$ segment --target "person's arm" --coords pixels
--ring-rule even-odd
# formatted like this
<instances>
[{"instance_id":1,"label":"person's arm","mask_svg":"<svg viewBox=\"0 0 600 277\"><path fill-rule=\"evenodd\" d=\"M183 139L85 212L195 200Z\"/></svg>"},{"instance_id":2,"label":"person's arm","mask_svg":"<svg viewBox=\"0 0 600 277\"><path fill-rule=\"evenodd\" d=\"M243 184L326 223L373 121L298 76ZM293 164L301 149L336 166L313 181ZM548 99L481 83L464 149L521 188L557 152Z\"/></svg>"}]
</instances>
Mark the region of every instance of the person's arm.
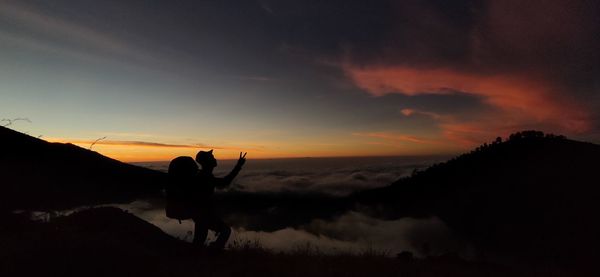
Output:
<instances>
[{"instance_id":1,"label":"person's arm","mask_svg":"<svg viewBox=\"0 0 600 277\"><path fill-rule=\"evenodd\" d=\"M216 178L217 182L216 183L216 187L220 189L224 188L230 185L234 178L238 175L246 161L245 157L247 153L242 154L240 151L240 156L237 163L230 173L224 177L222 178Z\"/></svg>"}]
</instances>

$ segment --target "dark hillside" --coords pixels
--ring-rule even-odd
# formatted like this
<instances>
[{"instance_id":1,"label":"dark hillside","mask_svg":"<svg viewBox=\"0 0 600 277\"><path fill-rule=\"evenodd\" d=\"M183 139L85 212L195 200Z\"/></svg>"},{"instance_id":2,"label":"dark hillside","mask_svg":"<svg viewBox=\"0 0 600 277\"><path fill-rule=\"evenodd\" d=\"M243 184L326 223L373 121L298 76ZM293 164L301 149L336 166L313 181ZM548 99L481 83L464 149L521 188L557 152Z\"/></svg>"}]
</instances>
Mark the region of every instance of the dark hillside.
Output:
<instances>
[{"instance_id":1,"label":"dark hillside","mask_svg":"<svg viewBox=\"0 0 600 277\"><path fill-rule=\"evenodd\" d=\"M140 194L158 191L164 177L163 173L123 163L71 144L51 143L0 126L0 182L3 192L0 196L0 209L57 209L90 204L123 201L128 200Z\"/></svg>"},{"instance_id":2,"label":"dark hillside","mask_svg":"<svg viewBox=\"0 0 600 277\"><path fill-rule=\"evenodd\" d=\"M216 252L194 249L192 245L168 236L156 227L117 208L93 208L45 223L28 221L15 215L13 221L22 221L0 227L0 276L279 276L423 276L548 276L548 271L554 276L572 276L571 272L557 272L553 269L515 269L487 263L470 262L450 257L443 257L428 259L394 259L377 253L326 255L320 252L300 249L291 253L278 253L265 250L258 243L239 241L223 252Z\"/></svg>"},{"instance_id":3,"label":"dark hillside","mask_svg":"<svg viewBox=\"0 0 600 277\"><path fill-rule=\"evenodd\" d=\"M571 262L579 262L596 256L600 229L597 220L600 207L599 201L600 193L598 175L600 171L600 145L570 140L560 136L548 135L535 131L526 131L511 135L507 141L497 140L491 144L485 144L471 152L416 173L410 177L402 179L387 187L363 192L356 195L360 202L381 207L379 211L386 217L419 216L438 216L448 224L455 232L473 243L485 255L495 255L549 259Z\"/></svg>"}]
</instances>

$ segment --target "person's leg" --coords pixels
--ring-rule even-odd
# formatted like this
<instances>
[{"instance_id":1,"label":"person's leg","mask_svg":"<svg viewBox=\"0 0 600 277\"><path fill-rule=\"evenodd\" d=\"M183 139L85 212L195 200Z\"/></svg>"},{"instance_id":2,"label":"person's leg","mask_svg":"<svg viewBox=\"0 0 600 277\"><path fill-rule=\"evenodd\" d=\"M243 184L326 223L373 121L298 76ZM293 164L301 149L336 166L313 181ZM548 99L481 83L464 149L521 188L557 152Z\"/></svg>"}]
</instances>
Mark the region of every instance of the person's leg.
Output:
<instances>
[{"instance_id":1,"label":"person's leg","mask_svg":"<svg viewBox=\"0 0 600 277\"><path fill-rule=\"evenodd\" d=\"M206 221L198 218L194 218L196 219L193 219L194 223L194 233L193 244L200 247L203 247L208 233L208 225Z\"/></svg>"},{"instance_id":2,"label":"person's leg","mask_svg":"<svg viewBox=\"0 0 600 277\"><path fill-rule=\"evenodd\" d=\"M215 231L218 235L216 239L210 246L213 248L219 249L223 249L229 238L231 234L231 228L224 223L221 219L216 216L212 218L211 223L211 229Z\"/></svg>"}]
</instances>

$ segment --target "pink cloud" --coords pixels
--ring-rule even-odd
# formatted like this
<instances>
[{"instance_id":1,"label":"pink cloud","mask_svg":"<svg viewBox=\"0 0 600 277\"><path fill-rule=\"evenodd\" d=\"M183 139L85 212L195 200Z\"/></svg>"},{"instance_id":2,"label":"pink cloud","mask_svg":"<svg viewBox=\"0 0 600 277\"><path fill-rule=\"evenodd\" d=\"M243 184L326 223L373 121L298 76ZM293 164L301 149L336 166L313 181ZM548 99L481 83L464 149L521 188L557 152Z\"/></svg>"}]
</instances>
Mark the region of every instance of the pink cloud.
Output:
<instances>
[{"instance_id":1,"label":"pink cloud","mask_svg":"<svg viewBox=\"0 0 600 277\"><path fill-rule=\"evenodd\" d=\"M403 109L402 108L401 113L406 116L410 116L414 114L415 112L415 110L414 109L410 109L406 108L408 109Z\"/></svg>"},{"instance_id":2,"label":"pink cloud","mask_svg":"<svg viewBox=\"0 0 600 277\"><path fill-rule=\"evenodd\" d=\"M515 76L499 74L493 75L488 75L458 71L449 69L420 69L403 66L381 66L359 67L344 64L343 69L356 86L375 96L382 96L387 94L396 93L412 96L428 94L436 94L449 95L457 91L482 98L485 103L497 108L507 114L516 116L519 121L526 122L536 122L540 124L553 125L562 130L575 133L586 132L590 127L587 112L577 103L570 99L559 94L556 88L547 83L533 79L529 79L524 76ZM416 110L406 109L401 111L404 115L409 116L415 114ZM434 113L422 112L434 115ZM516 121L515 126L520 124Z\"/></svg>"},{"instance_id":3,"label":"pink cloud","mask_svg":"<svg viewBox=\"0 0 600 277\"><path fill-rule=\"evenodd\" d=\"M422 115L435 119L439 119L443 116L437 113L424 111L409 108L405 108L400 111L403 115L408 117L411 116L418 115Z\"/></svg>"},{"instance_id":4,"label":"pink cloud","mask_svg":"<svg viewBox=\"0 0 600 277\"><path fill-rule=\"evenodd\" d=\"M403 21L396 20L379 48L341 52L338 65L346 75L351 84L376 97L392 94L400 94L409 96L466 94L480 99L487 109L468 116L459 111L449 114L442 114L433 110L419 110L409 107L399 111L406 117L427 116L435 120L441 137L450 143L468 147L523 129L538 129L543 131L577 136L593 132L595 103L584 100L587 94L597 89L594 82L597 53L598 13L583 1L538 0L528 1L506 0L488 0L485 5L464 13L472 20L467 23L456 20L440 10L438 6L425 3L410 3L398 2L391 11Z\"/></svg>"}]
</instances>

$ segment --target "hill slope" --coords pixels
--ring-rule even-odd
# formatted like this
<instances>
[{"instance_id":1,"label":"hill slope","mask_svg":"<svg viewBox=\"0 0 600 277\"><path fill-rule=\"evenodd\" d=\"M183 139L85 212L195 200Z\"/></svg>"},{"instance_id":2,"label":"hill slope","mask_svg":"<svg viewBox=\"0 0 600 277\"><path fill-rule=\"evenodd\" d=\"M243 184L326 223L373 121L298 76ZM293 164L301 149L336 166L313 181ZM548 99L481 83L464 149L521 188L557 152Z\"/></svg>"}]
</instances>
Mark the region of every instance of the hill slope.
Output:
<instances>
[{"instance_id":1,"label":"hill slope","mask_svg":"<svg viewBox=\"0 0 600 277\"><path fill-rule=\"evenodd\" d=\"M576 261L593 257L599 245L597 235L600 229L596 219L600 205L598 201L600 194L598 175L600 168L600 145L575 141L534 131L513 134L508 141L498 140L490 145L486 144L467 154L462 155L447 162L435 165L410 177L399 180L390 186L363 192L356 196L359 202L379 206L386 217L417 216L437 216L447 223L455 232L475 245L482 252L510 256L524 256Z\"/></svg>"},{"instance_id":2,"label":"hill slope","mask_svg":"<svg viewBox=\"0 0 600 277\"><path fill-rule=\"evenodd\" d=\"M71 144L51 143L20 133L4 127L0 127L0 186L4 192L0 196L0 210L15 209L57 209L99 203L123 201L140 194L158 191L165 174L155 171L123 163Z\"/></svg>"},{"instance_id":3,"label":"hill slope","mask_svg":"<svg viewBox=\"0 0 600 277\"><path fill-rule=\"evenodd\" d=\"M537 269L514 269L487 263L469 262L450 257L423 260L390 258L377 253L327 255L309 249L288 253L278 253L267 251L251 241L240 241L224 252L214 252L195 249L192 245L169 236L156 227L130 214L115 208L94 208L45 223L28 221L15 215L12 224L0 225L0 272L0 276L279 276L371 276L375 273L380 276L536 276ZM572 276L572 274L558 274L545 268L542 272L552 272L554 276Z\"/></svg>"}]
</instances>

